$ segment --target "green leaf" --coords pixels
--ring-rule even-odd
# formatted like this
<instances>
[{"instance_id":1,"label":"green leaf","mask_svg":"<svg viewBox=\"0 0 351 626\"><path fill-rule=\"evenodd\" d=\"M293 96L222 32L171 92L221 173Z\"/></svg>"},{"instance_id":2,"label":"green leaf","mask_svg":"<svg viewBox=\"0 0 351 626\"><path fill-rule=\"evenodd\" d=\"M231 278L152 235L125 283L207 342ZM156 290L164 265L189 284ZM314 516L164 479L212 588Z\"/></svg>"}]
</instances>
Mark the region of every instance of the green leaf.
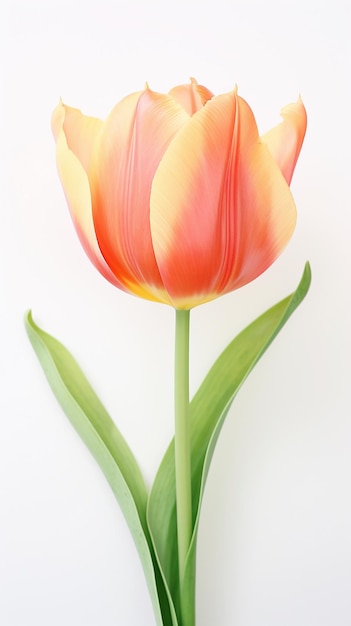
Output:
<instances>
[{"instance_id":1,"label":"green leaf","mask_svg":"<svg viewBox=\"0 0 351 626\"><path fill-rule=\"evenodd\" d=\"M129 447L77 364L65 347L54 338L43 331L35 324L29 311L25 320L26 331L52 389L62 408L103 471L119 503L134 539L144 570L158 626L178 626L173 607L170 607L167 593L156 560L146 521L147 490L138 465Z\"/></svg>"},{"instance_id":2,"label":"green leaf","mask_svg":"<svg viewBox=\"0 0 351 626\"><path fill-rule=\"evenodd\" d=\"M238 335L221 354L207 375L191 403L191 435L193 514L193 531L191 545L188 553L185 573L181 591L178 582L176 518L174 455L174 442L172 441L164 457L154 482L149 498L147 517L150 531L161 570L171 592L178 616L183 615L182 619L178 618L181 626L195 626L195 571L196 543L202 497L211 460L220 431L233 400L239 389L255 365L307 293L311 279L310 266L306 264L301 281L296 291L263 314Z\"/></svg>"}]
</instances>

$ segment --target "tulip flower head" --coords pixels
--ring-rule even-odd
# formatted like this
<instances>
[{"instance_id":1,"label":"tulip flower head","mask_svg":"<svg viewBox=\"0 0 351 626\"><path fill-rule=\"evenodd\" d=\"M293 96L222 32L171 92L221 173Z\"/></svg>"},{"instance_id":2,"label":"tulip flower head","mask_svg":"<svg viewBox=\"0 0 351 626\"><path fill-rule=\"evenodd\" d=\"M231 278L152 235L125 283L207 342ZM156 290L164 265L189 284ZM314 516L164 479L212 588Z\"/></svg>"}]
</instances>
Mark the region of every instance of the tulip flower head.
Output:
<instances>
[{"instance_id":1,"label":"tulip flower head","mask_svg":"<svg viewBox=\"0 0 351 626\"><path fill-rule=\"evenodd\" d=\"M53 113L52 126L56 141L58 170L78 235L87 255L103 276L120 289L144 298L165 303L179 309L188 309L241 287L256 278L274 262L288 242L295 228L296 210L289 186L306 130L306 114L301 99L282 110L283 122L260 138L252 110L235 90L216 96L192 79L191 84L174 87L167 95L153 92L147 85L143 91L129 95L117 104L105 121L83 115L80 111L60 103Z\"/></svg>"}]
</instances>

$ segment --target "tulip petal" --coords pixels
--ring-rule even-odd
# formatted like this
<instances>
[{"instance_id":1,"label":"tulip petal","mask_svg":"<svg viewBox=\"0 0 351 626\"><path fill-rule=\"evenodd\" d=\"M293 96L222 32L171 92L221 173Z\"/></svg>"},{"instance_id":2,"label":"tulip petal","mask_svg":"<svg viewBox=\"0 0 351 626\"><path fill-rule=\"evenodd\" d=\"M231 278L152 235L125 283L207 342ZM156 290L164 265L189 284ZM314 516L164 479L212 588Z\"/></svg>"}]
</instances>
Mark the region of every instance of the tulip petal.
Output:
<instances>
[{"instance_id":1,"label":"tulip petal","mask_svg":"<svg viewBox=\"0 0 351 626\"><path fill-rule=\"evenodd\" d=\"M186 112L169 96L154 93L148 88L143 92L130 95L117 105L105 122L95 156L94 165L90 173L93 202L93 215L96 233L100 248L108 265L124 284L128 290L140 296L140 289L148 293L150 298L169 303L158 268L154 253L150 229L150 211L149 206L151 185L156 170L165 150L177 132L188 119Z\"/></svg>"},{"instance_id":2,"label":"tulip petal","mask_svg":"<svg viewBox=\"0 0 351 626\"><path fill-rule=\"evenodd\" d=\"M214 98L192 117L167 149L154 178L150 202L152 235L156 257L165 286L176 308L188 308L210 300L250 282L265 270L277 257L291 236L295 223L295 206L288 186L266 146L260 142L256 125L251 109L234 91Z\"/></svg>"},{"instance_id":3,"label":"tulip petal","mask_svg":"<svg viewBox=\"0 0 351 626\"><path fill-rule=\"evenodd\" d=\"M100 120L83 116L80 111L66 106L60 103L53 112L52 121L52 128L56 141L56 153L58 170L75 227L80 240L85 251L92 262L105 278L118 287L124 288L113 274L107 265L100 251L96 237L93 223L90 188L86 170L89 164L93 144L101 126Z\"/></svg>"},{"instance_id":4,"label":"tulip petal","mask_svg":"<svg viewBox=\"0 0 351 626\"><path fill-rule=\"evenodd\" d=\"M191 77L191 81L189 84L176 86L169 93L186 111L191 116L205 105L205 103L213 97L213 93L209 91L206 87L199 85L195 79Z\"/></svg>"},{"instance_id":5,"label":"tulip petal","mask_svg":"<svg viewBox=\"0 0 351 626\"><path fill-rule=\"evenodd\" d=\"M307 117L305 109L300 97L297 102L288 105L282 109L281 114L283 120L280 124L269 131L261 137L261 141L267 145L270 152L277 163L287 182L290 184L295 167L302 145L306 131L307 121Z\"/></svg>"}]
</instances>

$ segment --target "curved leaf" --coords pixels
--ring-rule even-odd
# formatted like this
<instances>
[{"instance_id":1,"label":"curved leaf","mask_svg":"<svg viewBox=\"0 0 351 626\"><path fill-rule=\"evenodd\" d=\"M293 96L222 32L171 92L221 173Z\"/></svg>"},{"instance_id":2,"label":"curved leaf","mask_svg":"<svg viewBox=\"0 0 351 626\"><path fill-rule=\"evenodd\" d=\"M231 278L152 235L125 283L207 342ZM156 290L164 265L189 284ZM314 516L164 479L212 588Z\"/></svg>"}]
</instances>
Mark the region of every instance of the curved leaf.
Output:
<instances>
[{"instance_id":1,"label":"curved leaf","mask_svg":"<svg viewBox=\"0 0 351 626\"><path fill-rule=\"evenodd\" d=\"M26 331L52 389L63 410L102 469L118 501L130 529L142 563L153 605L158 626L178 626L173 607L171 609L158 567L146 522L146 505L148 496L145 484L138 465L129 447L77 364L65 347L54 338L43 331L35 324L29 311L25 319Z\"/></svg>"},{"instance_id":2,"label":"curved leaf","mask_svg":"<svg viewBox=\"0 0 351 626\"><path fill-rule=\"evenodd\" d=\"M223 352L208 373L191 403L191 445L192 467L193 527L192 539L188 555L184 579L180 593L178 580L177 547L175 486L174 453L174 442L172 441L164 457L154 482L149 498L147 513L148 524L160 567L172 595L178 616L183 615L182 619L178 618L182 626L195 626L195 569L196 543L201 503L207 475L214 450L223 423L235 396L250 372L291 315L304 298L309 288L311 277L310 267L307 263L300 283L296 291L263 314L238 335Z\"/></svg>"}]
</instances>

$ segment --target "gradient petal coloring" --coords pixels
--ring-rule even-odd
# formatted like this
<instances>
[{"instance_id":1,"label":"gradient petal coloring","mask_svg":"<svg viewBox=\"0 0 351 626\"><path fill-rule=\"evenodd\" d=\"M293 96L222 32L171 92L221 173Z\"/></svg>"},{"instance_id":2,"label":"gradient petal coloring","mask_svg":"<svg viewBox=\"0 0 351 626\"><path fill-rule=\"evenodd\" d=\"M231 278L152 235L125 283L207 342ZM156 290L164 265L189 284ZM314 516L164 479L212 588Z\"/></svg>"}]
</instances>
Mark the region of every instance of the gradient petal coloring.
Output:
<instances>
[{"instance_id":1,"label":"gradient petal coloring","mask_svg":"<svg viewBox=\"0 0 351 626\"><path fill-rule=\"evenodd\" d=\"M191 78L189 84L182 85L174 87L168 94L175 100L187 111L189 115L192 115L203 107L206 103L209 100L213 97L213 93L203 86L198 84L194 78Z\"/></svg>"},{"instance_id":2,"label":"gradient petal coloring","mask_svg":"<svg viewBox=\"0 0 351 626\"><path fill-rule=\"evenodd\" d=\"M115 275L119 277L129 290L134 291L141 286L153 297L169 302L167 295L163 293L163 285L155 257L150 228L150 194L153 177L167 147L189 116L171 97L153 92L147 88L144 92L132 94L117 105L104 124L96 151L93 171L90 176L93 207L93 215L97 238L105 259Z\"/></svg>"},{"instance_id":3,"label":"gradient petal coloring","mask_svg":"<svg viewBox=\"0 0 351 626\"><path fill-rule=\"evenodd\" d=\"M284 176L288 184L290 184L297 160L300 153L306 130L307 124L307 115L303 104L300 97L296 103L289 104L281 110L281 115L283 120L280 124L269 131L261 137L261 141L267 145L270 152L276 161Z\"/></svg>"},{"instance_id":4,"label":"gradient petal coloring","mask_svg":"<svg viewBox=\"0 0 351 626\"><path fill-rule=\"evenodd\" d=\"M217 96L191 78L190 84L174 87L167 96L148 89L129 95L117 104L105 122L84 115L76 109L60 104L54 112L52 125L57 145L57 164L74 223L83 246L92 262L107 279L121 289L141 297L165 303L180 309L188 309L245 285L267 269L279 255L293 234L296 218L296 210L289 186L306 131L306 113L301 100L284 108L282 122L260 138L252 111L247 103L235 91Z\"/></svg>"},{"instance_id":5,"label":"gradient petal coloring","mask_svg":"<svg viewBox=\"0 0 351 626\"><path fill-rule=\"evenodd\" d=\"M268 150L260 141L254 117L247 103L235 91L214 98L184 126L167 150L154 178L151 196L151 227L156 257L165 286L176 308L188 308L207 301L250 282L265 270L277 257L292 235L296 217L295 206L288 186Z\"/></svg>"},{"instance_id":6,"label":"gradient petal coloring","mask_svg":"<svg viewBox=\"0 0 351 626\"><path fill-rule=\"evenodd\" d=\"M83 162L87 167L92 147L101 126L101 121L83 116L79 110L66 107L61 101L54 111L52 117L52 128L56 143L56 155L58 172L63 186L66 198L77 233L84 249L90 259L104 277L119 288L123 288L122 284L112 272L104 260L97 242L92 216L92 209L90 188L87 173L84 167ZM69 143L74 148L76 153L70 148ZM65 132L67 127L68 139ZM81 155L81 160L77 155Z\"/></svg>"}]
</instances>

